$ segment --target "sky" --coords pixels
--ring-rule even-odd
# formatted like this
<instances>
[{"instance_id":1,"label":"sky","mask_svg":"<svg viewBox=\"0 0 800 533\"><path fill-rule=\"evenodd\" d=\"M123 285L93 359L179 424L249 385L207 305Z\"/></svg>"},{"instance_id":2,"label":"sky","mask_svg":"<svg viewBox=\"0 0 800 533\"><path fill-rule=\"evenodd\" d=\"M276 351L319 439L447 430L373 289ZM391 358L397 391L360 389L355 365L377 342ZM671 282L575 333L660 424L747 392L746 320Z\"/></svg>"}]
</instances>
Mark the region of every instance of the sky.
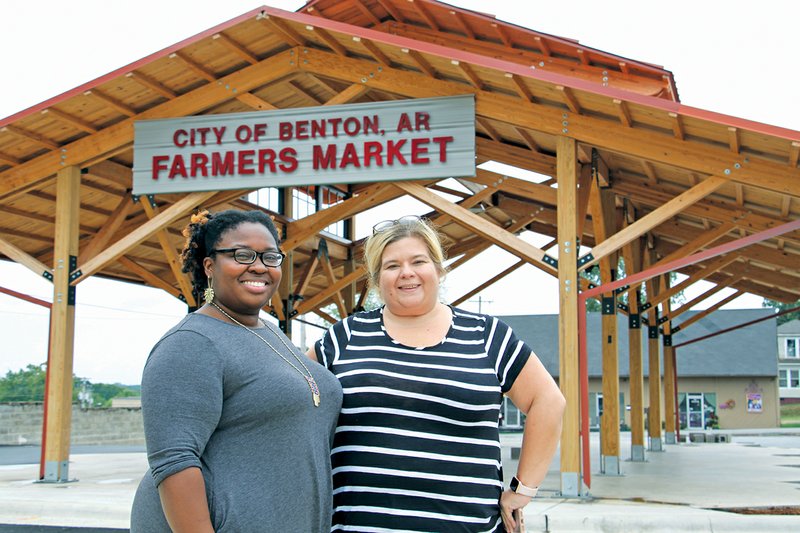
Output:
<instances>
[{"instance_id":1,"label":"sky","mask_svg":"<svg viewBox=\"0 0 800 533\"><path fill-rule=\"evenodd\" d=\"M800 3L777 0L675 0L668 3L633 0L571 0L568 4L551 0L464 0L449 2L459 7L488 12L503 20L541 32L577 40L584 45L635 60L661 65L673 73L682 104L800 131L800 109L795 102L797 79L794 55L800 47L800 33L796 28ZM256 1L228 0L141 0L134 2L106 0L41 0L34 2L0 2L0 20L5 21L0 36L0 117L10 116L262 5ZM139 384L145 359L156 340L186 313L185 305L160 290L90 277L77 288L74 373L93 382ZM48 324L47 309L0 294L0 375L46 361ZM527 265L463 304L463 308L499 315L558 313L557 282ZM445 298L451 301L517 261L502 249L485 253L448 275L444 285ZM0 261L0 286L47 301L52 300L52 285L23 267ZM381 211L384 219L428 210L409 200ZM744 295L724 308L760 308L762 298ZM266 5L295 12L305 2L265 0ZM732 292L727 289L696 308L703 309ZM320 329L305 328L306 343L319 336ZM702 283L686 293L688 299L708 286ZM364 216L362 227L369 228L376 215ZM531 235L534 245L544 242ZM294 340L302 343L297 331Z\"/></svg>"}]
</instances>

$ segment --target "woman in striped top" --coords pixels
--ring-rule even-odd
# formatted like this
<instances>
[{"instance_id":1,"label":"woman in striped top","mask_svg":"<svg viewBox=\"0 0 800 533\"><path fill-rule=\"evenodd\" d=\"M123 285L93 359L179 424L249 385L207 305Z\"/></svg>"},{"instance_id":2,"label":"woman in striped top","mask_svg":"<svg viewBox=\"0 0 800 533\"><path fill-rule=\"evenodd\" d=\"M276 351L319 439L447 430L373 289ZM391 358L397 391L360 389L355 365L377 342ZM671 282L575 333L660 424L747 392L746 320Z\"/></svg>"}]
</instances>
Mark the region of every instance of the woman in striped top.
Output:
<instances>
[{"instance_id":1,"label":"woman in striped top","mask_svg":"<svg viewBox=\"0 0 800 533\"><path fill-rule=\"evenodd\" d=\"M491 316L467 312L439 302L439 285L445 273L444 256L438 232L429 221L414 216L378 224L365 246L365 258L371 282L385 305L377 310L355 314L333 325L308 354L332 370L343 385L344 399L332 450L334 502L332 531L377 532L491 532L514 531L521 510L535 495L558 445L565 401L554 381L530 348L504 323ZM498 424L500 405L505 393L527 417L518 470L510 490L503 490Z\"/></svg>"}]
</instances>

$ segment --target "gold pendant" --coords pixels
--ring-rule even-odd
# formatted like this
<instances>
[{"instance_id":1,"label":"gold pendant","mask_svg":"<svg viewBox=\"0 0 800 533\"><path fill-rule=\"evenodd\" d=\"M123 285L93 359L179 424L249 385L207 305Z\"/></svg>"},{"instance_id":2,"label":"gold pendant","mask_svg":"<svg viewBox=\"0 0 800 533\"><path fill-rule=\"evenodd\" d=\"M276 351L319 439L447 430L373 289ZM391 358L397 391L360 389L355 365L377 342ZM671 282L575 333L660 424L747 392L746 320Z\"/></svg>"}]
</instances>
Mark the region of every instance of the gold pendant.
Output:
<instances>
[{"instance_id":1,"label":"gold pendant","mask_svg":"<svg viewBox=\"0 0 800 533\"><path fill-rule=\"evenodd\" d=\"M317 393L312 393L312 396L315 407L318 407L320 404L320 395Z\"/></svg>"}]
</instances>

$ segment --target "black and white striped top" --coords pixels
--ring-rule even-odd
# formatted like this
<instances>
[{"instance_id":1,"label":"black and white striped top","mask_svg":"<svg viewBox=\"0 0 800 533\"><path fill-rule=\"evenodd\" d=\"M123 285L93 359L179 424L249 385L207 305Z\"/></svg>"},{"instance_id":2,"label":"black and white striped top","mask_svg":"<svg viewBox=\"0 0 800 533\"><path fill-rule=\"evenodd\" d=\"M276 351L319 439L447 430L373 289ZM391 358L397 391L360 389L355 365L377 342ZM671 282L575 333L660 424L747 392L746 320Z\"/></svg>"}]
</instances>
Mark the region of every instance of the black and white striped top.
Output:
<instances>
[{"instance_id":1,"label":"black and white striped top","mask_svg":"<svg viewBox=\"0 0 800 533\"><path fill-rule=\"evenodd\" d=\"M498 423L502 395L510 389L531 354L530 348L518 339L507 325L493 317L452 309L454 319L445 339L437 345L421 349L404 346L390 338L383 327L382 309L356 314L332 326L316 346L321 361L337 375L343 387L344 399L332 450L334 493L333 531L353 531L361 533L440 532L503 532L498 503L503 488Z\"/></svg>"}]
</instances>

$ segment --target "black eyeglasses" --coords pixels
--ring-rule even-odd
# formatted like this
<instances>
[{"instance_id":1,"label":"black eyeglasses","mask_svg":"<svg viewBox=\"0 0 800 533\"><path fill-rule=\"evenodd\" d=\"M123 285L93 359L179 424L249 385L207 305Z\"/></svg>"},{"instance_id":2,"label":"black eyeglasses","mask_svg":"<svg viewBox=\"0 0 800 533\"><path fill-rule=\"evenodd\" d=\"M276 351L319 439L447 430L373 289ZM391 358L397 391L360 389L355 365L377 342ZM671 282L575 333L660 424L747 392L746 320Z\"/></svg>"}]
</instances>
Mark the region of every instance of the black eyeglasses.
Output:
<instances>
[{"instance_id":1,"label":"black eyeglasses","mask_svg":"<svg viewBox=\"0 0 800 533\"><path fill-rule=\"evenodd\" d=\"M285 254L275 251L270 251L258 252L254 250L246 248L230 248L226 249L214 249L209 251L209 256L218 253L233 253L233 258L237 263L250 265L254 263L257 257L260 257L263 264L268 267L279 267L284 260Z\"/></svg>"},{"instance_id":2,"label":"black eyeglasses","mask_svg":"<svg viewBox=\"0 0 800 533\"><path fill-rule=\"evenodd\" d=\"M422 218L418 216L414 215L407 215L395 220L386 220L378 223L373 226L373 234L379 233L388 229L396 225L409 225L422 222Z\"/></svg>"}]
</instances>

